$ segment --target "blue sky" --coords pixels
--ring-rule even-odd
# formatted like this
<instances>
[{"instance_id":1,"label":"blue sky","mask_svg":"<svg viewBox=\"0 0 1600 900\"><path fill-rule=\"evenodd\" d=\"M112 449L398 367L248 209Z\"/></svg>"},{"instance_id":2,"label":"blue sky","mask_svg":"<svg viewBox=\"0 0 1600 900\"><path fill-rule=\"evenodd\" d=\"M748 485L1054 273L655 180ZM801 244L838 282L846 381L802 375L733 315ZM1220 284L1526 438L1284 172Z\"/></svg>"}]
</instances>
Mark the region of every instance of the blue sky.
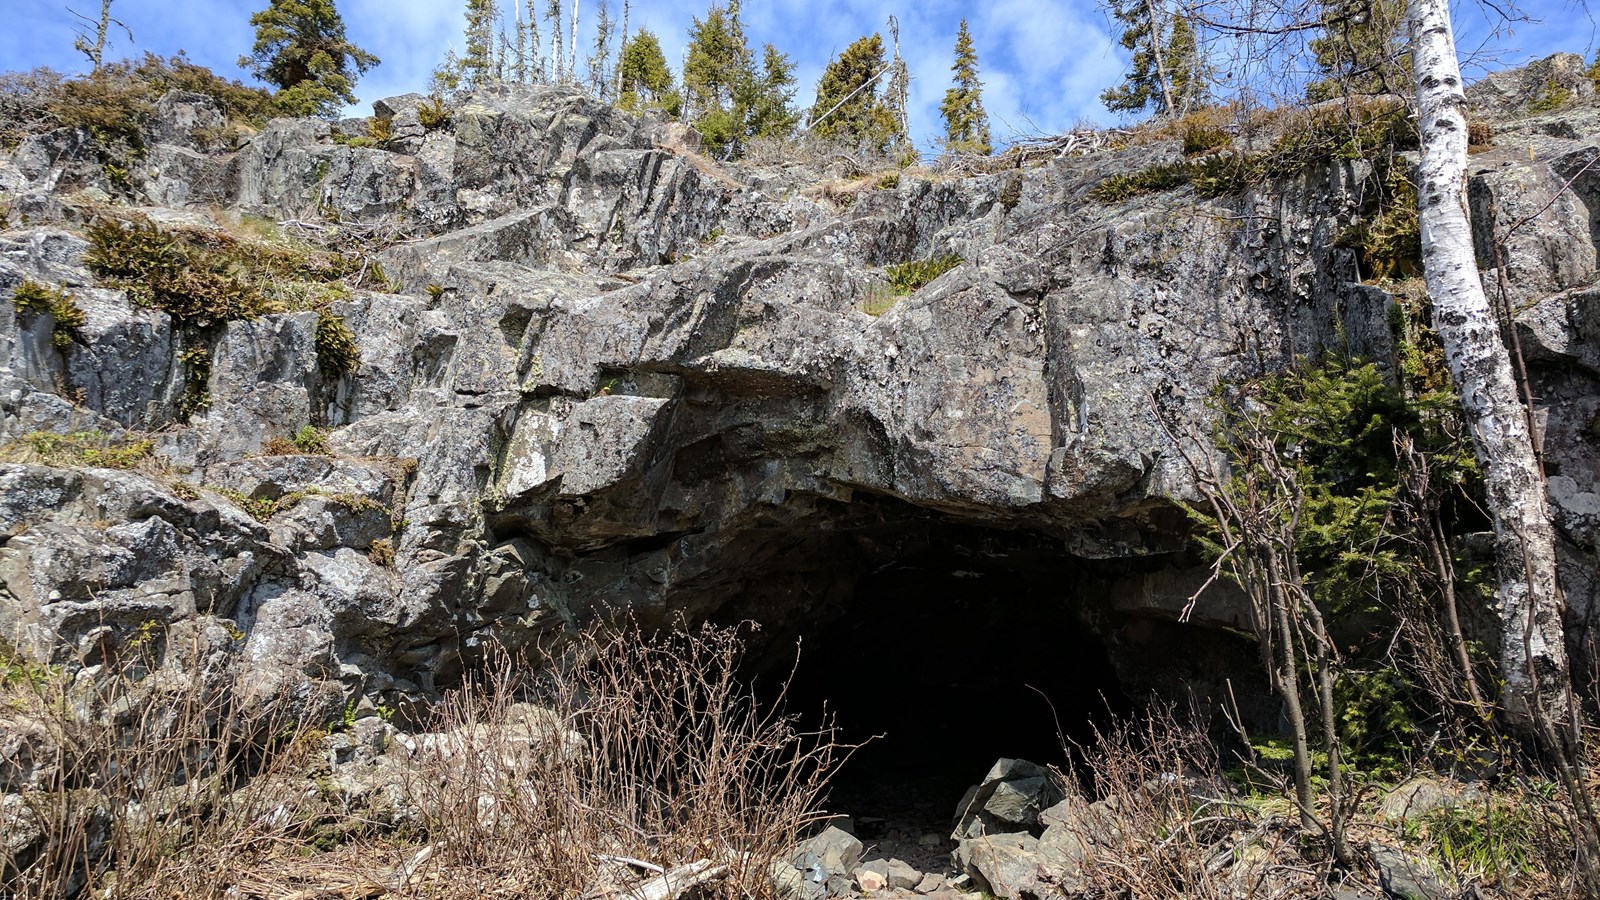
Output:
<instances>
[{"instance_id":1,"label":"blue sky","mask_svg":"<svg viewBox=\"0 0 1600 900\"><path fill-rule=\"evenodd\" d=\"M772 42L798 63L798 104L809 107L814 87L829 57L863 34L883 29L888 14L900 17L903 54L912 70L912 129L924 149L940 126L936 109L947 86L957 22L968 17L980 57L986 104L998 142L1017 135L1058 133L1080 122L1114 123L1098 102L1098 94L1122 75L1127 57L1114 41L1106 17L1091 0L991 0L985 3L923 0L898 6L862 0L745 0L744 15L753 44ZM449 47L461 45L461 0L339 0L351 39L384 60L356 86L362 102L352 113L365 114L372 99L425 88L427 76ZM253 40L247 17L267 0L114 0L113 13L132 28L136 41L131 47L119 32L113 57L147 50L167 55L183 49L193 59L231 76L241 76L235 62ZM1564 0L1526 0L1521 9L1536 21L1516 25L1510 34L1493 35L1484 11L1470 4L1457 4L1458 39L1464 55L1480 48L1493 53L1495 68L1563 50L1592 56L1598 29L1589 10ZM0 0L8 15L0 36L0 69L11 70L47 65L73 73L83 68L82 58L71 49L73 20L65 6L90 15L98 9L97 0ZM702 14L710 0L637 0L631 22L655 30L672 62L680 60L691 16ZM582 18L591 20L600 0L581 0ZM616 16L620 0L609 0Z\"/></svg>"}]
</instances>

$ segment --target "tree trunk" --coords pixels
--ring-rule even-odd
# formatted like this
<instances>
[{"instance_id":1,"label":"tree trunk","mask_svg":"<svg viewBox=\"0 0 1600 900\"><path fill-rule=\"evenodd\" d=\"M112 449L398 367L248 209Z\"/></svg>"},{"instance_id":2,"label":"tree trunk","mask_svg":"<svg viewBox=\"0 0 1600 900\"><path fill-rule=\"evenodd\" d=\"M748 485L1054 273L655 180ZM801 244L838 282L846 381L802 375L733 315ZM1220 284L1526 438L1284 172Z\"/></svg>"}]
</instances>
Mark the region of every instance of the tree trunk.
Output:
<instances>
[{"instance_id":1,"label":"tree trunk","mask_svg":"<svg viewBox=\"0 0 1600 900\"><path fill-rule=\"evenodd\" d=\"M568 71L573 81L577 81L577 67L579 42L578 38L579 30L579 0L572 0L571 17L571 26L569 32L570 54L570 63L568 67Z\"/></svg>"},{"instance_id":2,"label":"tree trunk","mask_svg":"<svg viewBox=\"0 0 1600 900\"><path fill-rule=\"evenodd\" d=\"M1174 99L1169 75L1166 68L1163 44L1165 37L1161 21L1158 15L1154 0L1145 0L1145 6L1148 22L1151 50L1156 66L1164 107L1161 111L1161 116L1175 116Z\"/></svg>"},{"instance_id":3,"label":"tree trunk","mask_svg":"<svg viewBox=\"0 0 1600 900\"><path fill-rule=\"evenodd\" d=\"M1527 410L1522 406L1498 324L1480 280L1465 203L1466 133L1464 92L1449 17L1448 0L1410 0L1408 16L1418 100L1421 147L1419 210L1425 278L1434 309L1434 318L1482 468L1496 535L1501 652L1502 705L1511 723L1527 733L1541 715L1558 722L1568 715L1568 669L1562 625L1563 602L1558 589L1554 538L1544 480L1534 452Z\"/></svg>"},{"instance_id":4,"label":"tree trunk","mask_svg":"<svg viewBox=\"0 0 1600 900\"><path fill-rule=\"evenodd\" d=\"M618 62L614 72L614 87L613 96L620 100L622 92L622 54L626 51L629 36L630 0L623 0L622 7L622 13L621 38L619 43Z\"/></svg>"}]
</instances>

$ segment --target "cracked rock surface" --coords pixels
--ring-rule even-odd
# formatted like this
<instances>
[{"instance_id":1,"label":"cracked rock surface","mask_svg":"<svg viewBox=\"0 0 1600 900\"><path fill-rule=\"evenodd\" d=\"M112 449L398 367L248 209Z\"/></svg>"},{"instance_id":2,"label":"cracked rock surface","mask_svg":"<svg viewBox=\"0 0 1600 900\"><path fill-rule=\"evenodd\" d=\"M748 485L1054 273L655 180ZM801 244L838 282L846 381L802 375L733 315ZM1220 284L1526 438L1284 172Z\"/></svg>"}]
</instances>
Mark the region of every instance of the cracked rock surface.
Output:
<instances>
[{"instance_id":1,"label":"cracked rock surface","mask_svg":"<svg viewBox=\"0 0 1600 900\"><path fill-rule=\"evenodd\" d=\"M165 222L234 215L398 228L408 236L381 254L395 293L358 292L332 305L354 334L361 366L348 375L323 372L315 351L316 313L288 313L226 323L209 334L208 408L184 422L180 325L97 284L83 263L81 196L113 193L83 134L54 131L0 155L0 190L35 224L0 232L0 297L28 279L66 288L88 316L66 351L51 345L51 322L0 302L0 443L43 431L152 439L157 466L129 470L0 463L0 636L41 659L83 662L155 619L250 660L266 688L303 679L401 700L427 698L493 641L524 647L622 612L648 625L677 618L754 617L779 637L849 603L852 573L894 556L893 535L946 525L990 530L999 554L1046 546L1106 632L1119 670L1131 676L1151 648L1115 622L1174 620L1204 575L1190 553L1182 503L1194 496L1190 471L1172 436L1205 436L1212 389L1332 347L1391 363L1390 295L1360 280L1352 254L1333 240L1359 208L1365 163L1337 163L1235 199L1199 200L1188 188L1107 205L1087 196L1105 176L1180 155L1161 143L966 178L904 172L893 187L854 186L846 203L803 170L725 166L700 156L682 128L604 108L570 88L508 88L479 93L431 131L409 114L419 98L380 100L395 137L380 148L336 143L330 122L278 119L227 154L201 149L188 135L221 117L199 94L165 97L127 201ZM1600 228L1600 111L1583 105L1504 123L1496 149L1472 157L1470 195L1484 268L1504 271L1538 401L1575 625L1593 625L1600 522L1600 346L1596 241ZM962 264L882 311L886 265L949 254ZM1195 609L1199 625L1235 626L1243 613L1224 592ZM309 424L326 430L326 453L272 456ZM1506 76L1479 98L1489 108L1521 89Z\"/></svg>"}]
</instances>

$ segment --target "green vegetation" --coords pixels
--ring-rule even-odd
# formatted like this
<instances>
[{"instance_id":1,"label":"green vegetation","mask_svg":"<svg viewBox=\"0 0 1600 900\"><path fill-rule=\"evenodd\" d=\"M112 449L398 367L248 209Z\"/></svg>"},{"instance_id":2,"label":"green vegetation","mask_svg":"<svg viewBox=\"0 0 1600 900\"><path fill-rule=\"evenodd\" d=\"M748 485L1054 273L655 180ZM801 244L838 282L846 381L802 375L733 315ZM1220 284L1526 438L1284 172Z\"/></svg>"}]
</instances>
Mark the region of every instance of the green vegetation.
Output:
<instances>
[{"instance_id":1,"label":"green vegetation","mask_svg":"<svg viewBox=\"0 0 1600 900\"><path fill-rule=\"evenodd\" d=\"M1014 172L1007 177L997 196L997 200L1008 213L1020 203L1022 191L1022 175Z\"/></svg>"},{"instance_id":2,"label":"green vegetation","mask_svg":"<svg viewBox=\"0 0 1600 900\"><path fill-rule=\"evenodd\" d=\"M674 78L658 39L650 30L644 29L631 38L623 48L619 60L621 89L618 104L622 109L632 112L647 109L662 109L670 116L676 116L681 112L682 97L674 88Z\"/></svg>"},{"instance_id":3,"label":"green vegetation","mask_svg":"<svg viewBox=\"0 0 1600 900\"><path fill-rule=\"evenodd\" d=\"M379 64L379 59L347 40L344 24L332 0L270 0L267 8L252 15L250 21L257 35L250 55L241 57L239 63L256 77L279 88L273 100L275 107L286 115L334 115L342 105L356 102L353 88L357 76Z\"/></svg>"},{"instance_id":4,"label":"green vegetation","mask_svg":"<svg viewBox=\"0 0 1600 900\"><path fill-rule=\"evenodd\" d=\"M495 21L498 13L495 0L466 0L465 7L466 26L464 50L458 62L463 85L468 87L490 83L495 64Z\"/></svg>"},{"instance_id":5,"label":"green vegetation","mask_svg":"<svg viewBox=\"0 0 1600 900\"><path fill-rule=\"evenodd\" d=\"M395 553L392 538L381 538L373 541L368 550L369 560L375 565L386 568L392 568L395 561Z\"/></svg>"},{"instance_id":6,"label":"green vegetation","mask_svg":"<svg viewBox=\"0 0 1600 900\"><path fill-rule=\"evenodd\" d=\"M827 66L817 88L816 99L810 114L811 132L817 136L867 148L881 154L887 151L892 143L903 137L893 112L879 96L877 81L887 69L881 35L873 34L851 44Z\"/></svg>"},{"instance_id":7,"label":"green vegetation","mask_svg":"<svg viewBox=\"0 0 1600 900\"><path fill-rule=\"evenodd\" d=\"M113 438L97 431L86 431L67 434L37 431L29 433L0 449L0 459L7 461L61 467L73 466L124 469L131 469L151 459L154 448L153 440L125 437Z\"/></svg>"},{"instance_id":8,"label":"green vegetation","mask_svg":"<svg viewBox=\"0 0 1600 900\"><path fill-rule=\"evenodd\" d=\"M1193 174L1189 164L1185 163L1157 164L1132 173L1114 174L1092 189L1089 196L1098 202L1109 203L1117 202L1137 196L1169 190L1184 186L1192 180Z\"/></svg>"},{"instance_id":9,"label":"green vegetation","mask_svg":"<svg viewBox=\"0 0 1600 900\"><path fill-rule=\"evenodd\" d=\"M713 152L721 156L739 155L746 140L757 137L783 137L791 132L798 118L791 108L794 81L792 61L770 44L765 47L762 70L758 73L739 16L738 3L710 6L704 19L694 18L683 73L684 97L693 124ZM636 50L632 59L624 52L624 76L637 98L639 90L647 90L657 103L670 99L670 78L654 56L661 50L652 36L642 44L636 39L629 47Z\"/></svg>"},{"instance_id":10,"label":"green vegetation","mask_svg":"<svg viewBox=\"0 0 1600 900\"><path fill-rule=\"evenodd\" d=\"M1322 35L1309 43L1314 63L1322 77L1307 86L1307 99L1314 102L1361 95L1408 94L1412 91L1410 55L1407 51L1406 13L1404 0L1321 0Z\"/></svg>"},{"instance_id":11,"label":"green vegetation","mask_svg":"<svg viewBox=\"0 0 1600 900\"><path fill-rule=\"evenodd\" d=\"M145 152L144 131L153 120L158 99L170 89L204 94L219 103L226 120L222 126L197 129L193 139L208 145L229 145L248 127L263 120L273 109L268 93L217 76L208 69L191 62L181 54L168 58L146 53L140 60L106 63L87 76L71 79L43 67L29 72L0 74L0 146L13 146L26 136L64 127L87 131L111 189L126 191L132 189L132 171Z\"/></svg>"},{"instance_id":12,"label":"green vegetation","mask_svg":"<svg viewBox=\"0 0 1600 900\"><path fill-rule=\"evenodd\" d=\"M885 314L894 307L905 294L897 291L888 284L881 282L874 282L869 285L867 294L862 299L858 305L860 311L875 318Z\"/></svg>"},{"instance_id":13,"label":"green vegetation","mask_svg":"<svg viewBox=\"0 0 1600 900\"><path fill-rule=\"evenodd\" d=\"M353 136L337 131L332 133L331 138L335 143L358 148L382 148L393 138L392 117L373 116L366 121L366 134Z\"/></svg>"},{"instance_id":14,"label":"green vegetation","mask_svg":"<svg viewBox=\"0 0 1600 900\"><path fill-rule=\"evenodd\" d=\"M1422 687L1439 660L1395 652L1393 634L1432 619L1441 574L1422 552L1424 526L1444 538L1482 528L1481 485L1473 450L1464 438L1456 395L1447 380L1425 366L1403 370L1400 384L1372 363L1331 356L1321 361L1242 385L1228 405L1222 444L1234 457L1229 492L1260 490L1261 478L1291 477L1295 486L1292 554L1300 582L1325 621L1342 657L1333 689L1342 762L1362 772L1392 776L1404 772L1424 733L1457 711L1441 709ZM1454 567L1453 589L1471 592L1485 572L1463 563ZM1419 326L1399 338L1403 354L1432 333ZM1415 459L1426 459L1427 477L1419 483ZM1272 515L1290 515L1290 505L1270 507ZM1415 457L1397 452L1397 440L1415 451ZM1268 474L1283 466L1283 477Z\"/></svg>"},{"instance_id":15,"label":"green vegetation","mask_svg":"<svg viewBox=\"0 0 1600 900\"><path fill-rule=\"evenodd\" d=\"M77 306L72 297L59 288L47 287L31 280L26 280L14 290L12 301L19 315L26 316L50 315L53 321L52 344L58 349L64 351L70 347L74 339L87 320L84 312Z\"/></svg>"},{"instance_id":16,"label":"green vegetation","mask_svg":"<svg viewBox=\"0 0 1600 900\"><path fill-rule=\"evenodd\" d=\"M234 488L210 488L237 506L259 521L266 522L276 515L291 509L309 497L320 497L352 511L374 511L387 509L380 503L367 497L350 493L334 492L321 488L311 487L283 493L275 497L248 495Z\"/></svg>"},{"instance_id":17,"label":"green vegetation","mask_svg":"<svg viewBox=\"0 0 1600 900\"><path fill-rule=\"evenodd\" d=\"M1197 194L1205 199L1239 194L1254 184L1294 177L1309 168L1338 161L1369 159L1377 164L1398 152L1416 149L1418 138L1415 125L1402 104L1377 101L1367 101L1311 113L1289 114L1276 123L1280 136L1268 150L1254 154L1234 153L1211 154L1185 162L1157 164L1136 172L1111 175L1092 190L1089 197L1105 204L1194 184ZM1398 239L1403 223L1395 222L1383 226ZM1193 145L1185 133L1185 150L1207 142L1198 135Z\"/></svg>"},{"instance_id":18,"label":"green vegetation","mask_svg":"<svg viewBox=\"0 0 1600 900\"><path fill-rule=\"evenodd\" d=\"M212 368L211 354L206 348L196 346L178 353L178 359L184 370L184 389L178 403L178 414L180 421L188 422L194 415L204 412L210 407L209 384Z\"/></svg>"},{"instance_id":19,"label":"green vegetation","mask_svg":"<svg viewBox=\"0 0 1600 900\"><path fill-rule=\"evenodd\" d=\"M61 667L44 665L35 662L23 654L6 639L0 637L0 688L22 688L26 692L37 693L49 683L65 674Z\"/></svg>"},{"instance_id":20,"label":"green vegetation","mask_svg":"<svg viewBox=\"0 0 1600 900\"><path fill-rule=\"evenodd\" d=\"M1159 116L1176 115L1206 100L1207 92L1205 72L1190 19L1183 15L1161 17L1151 21L1156 8L1143 0L1109 0L1106 7L1121 26L1120 45L1131 53L1131 67L1122 84L1102 92L1101 100L1111 112L1138 113L1150 108Z\"/></svg>"},{"instance_id":21,"label":"green vegetation","mask_svg":"<svg viewBox=\"0 0 1600 900\"><path fill-rule=\"evenodd\" d=\"M1481 802L1440 809L1406 823L1403 836L1431 848L1435 858L1465 881L1500 882L1536 872L1537 850L1548 826L1526 803L1531 799L1495 796Z\"/></svg>"},{"instance_id":22,"label":"green vegetation","mask_svg":"<svg viewBox=\"0 0 1600 900\"><path fill-rule=\"evenodd\" d=\"M947 272L959 266L963 261L959 255L950 254L889 266L885 270L893 293L898 296L904 296L915 292Z\"/></svg>"},{"instance_id":23,"label":"green vegetation","mask_svg":"<svg viewBox=\"0 0 1600 900\"><path fill-rule=\"evenodd\" d=\"M315 344L319 366L325 377L337 378L354 372L360 367L360 352L353 334L342 318L327 311L321 311L315 330Z\"/></svg>"},{"instance_id":24,"label":"green vegetation","mask_svg":"<svg viewBox=\"0 0 1600 900\"><path fill-rule=\"evenodd\" d=\"M982 85L978 76L978 58L966 21L964 17L960 22L955 51L955 61L952 67L954 85L946 91L940 112L946 124L945 142L948 150L958 153L973 153L986 156L992 154L988 117L982 105Z\"/></svg>"},{"instance_id":25,"label":"green vegetation","mask_svg":"<svg viewBox=\"0 0 1600 900\"><path fill-rule=\"evenodd\" d=\"M1233 137L1226 127L1227 108L1212 106L1186 114L1176 123L1180 129L1180 136L1185 156L1197 156L1230 146Z\"/></svg>"},{"instance_id":26,"label":"green vegetation","mask_svg":"<svg viewBox=\"0 0 1600 900\"><path fill-rule=\"evenodd\" d=\"M280 239L266 240L201 229L161 226L138 214L121 217L103 213L88 229L90 248L85 258L86 265L109 286L125 290L136 305L160 309L174 316L180 324L204 328L228 321L253 318L266 313L309 309L324 310L329 302L344 295L350 287L387 285L381 269L363 266L359 258ZM340 336L330 332L330 341Z\"/></svg>"},{"instance_id":27,"label":"green vegetation","mask_svg":"<svg viewBox=\"0 0 1600 900\"><path fill-rule=\"evenodd\" d=\"M1382 280L1418 277L1422 274L1421 245L1417 190L1402 167L1404 161L1378 158L1364 194L1366 199L1359 220L1336 238L1336 245L1357 249L1363 273L1369 277Z\"/></svg>"},{"instance_id":28,"label":"green vegetation","mask_svg":"<svg viewBox=\"0 0 1600 900\"><path fill-rule=\"evenodd\" d=\"M302 453L313 455L327 455L330 451L324 433L313 425L307 425L300 428L294 437L292 442L295 448Z\"/></svg>"},{"instance_id":29,"label":"green vegetation","mask_svg":"<svg viewBox=\"0 0 1600 900\"><path fill-rule=\"evenodd\" d=\"M1539 94L1529 103L1528 113L1537 114L1555 111L1564 108L1572 102L1574 96L1570 90L1551 79L1545 85Z\"/></svg>"},{"instance_id":30,"label":"green vegetation","mask_svg":"<svg viewBox=\"0 0 1600 900\"><path fill-rule=\"evenodd\" d=\"M430 97L425 101L417 105L417 111L419 122L428 131L446 127L450 121L450 114L442 97L436 95Z\"/></svg>"}]
</instances>

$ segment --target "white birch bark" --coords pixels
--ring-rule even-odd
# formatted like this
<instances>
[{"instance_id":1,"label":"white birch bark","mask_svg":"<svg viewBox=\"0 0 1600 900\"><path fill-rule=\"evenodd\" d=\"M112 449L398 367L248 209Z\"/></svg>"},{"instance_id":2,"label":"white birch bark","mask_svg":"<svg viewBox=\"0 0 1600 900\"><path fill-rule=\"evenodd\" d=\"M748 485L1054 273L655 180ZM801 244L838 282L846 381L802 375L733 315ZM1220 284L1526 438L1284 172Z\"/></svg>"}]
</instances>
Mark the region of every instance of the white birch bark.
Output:
<instances>
[{"instance_id":1,"label":"white birch bark","mask_svg":"<svg viewBox=\"0 0 1600 900\"><path fill-rule=\"evenodd\" d=\"M552 83L559 83L563 81L564 77L562 69L565 62L562 38L562 8L559 0L549 0L547 15L552 24L552 51L551 62L552 66L551 79Z\"/></svg>"},{"instance_id":2,"label":"white birch bark","mask_svg":"<svg viewBox=\"0 0 1600 900\"><path fill-rule=\"evenodd\" d=\"M626 51L629 35L630 0L623 0L622 7L622 14L621 37L618 47L618 60L614 72L614 82L613 97L620 99L622 91L622 54Z\"/></svg>"},{"instance_id":3,"label":"white birch bark","mask_svg":"<svg viewBox=\"0 0 1600 900\"><path fill-rule=\"evenodd\" d=\"M1534 706L1557 722L1567 714L1568 668L1562 626L1563 600L1558 588L1554 536L1544 479L1535 455L1527 417L1498 324L1479 276L1465 202L1467 130L1464 112L1466 101L1450 22L1448 0L1411 0L1408 11L1421 136L1419 205L1424 271L1435 321L1482 468L1496 535L1501 652L1502 704L1514 724L1529 725Z\"/></svg>"},{"instance_id":4,"label":"white birch bark","mask_svg":"<svg viewBox=\"0 0 1600 900\"><path fill-rule=\"evenodd\" d=\"M570 56L570 63L568 67L568 71L573 81L578 81L577 68L579 43L578 39L579 29L579 0L572 0L571 17L571 26L569 32Z\"/></svg>"}]
</instances>

